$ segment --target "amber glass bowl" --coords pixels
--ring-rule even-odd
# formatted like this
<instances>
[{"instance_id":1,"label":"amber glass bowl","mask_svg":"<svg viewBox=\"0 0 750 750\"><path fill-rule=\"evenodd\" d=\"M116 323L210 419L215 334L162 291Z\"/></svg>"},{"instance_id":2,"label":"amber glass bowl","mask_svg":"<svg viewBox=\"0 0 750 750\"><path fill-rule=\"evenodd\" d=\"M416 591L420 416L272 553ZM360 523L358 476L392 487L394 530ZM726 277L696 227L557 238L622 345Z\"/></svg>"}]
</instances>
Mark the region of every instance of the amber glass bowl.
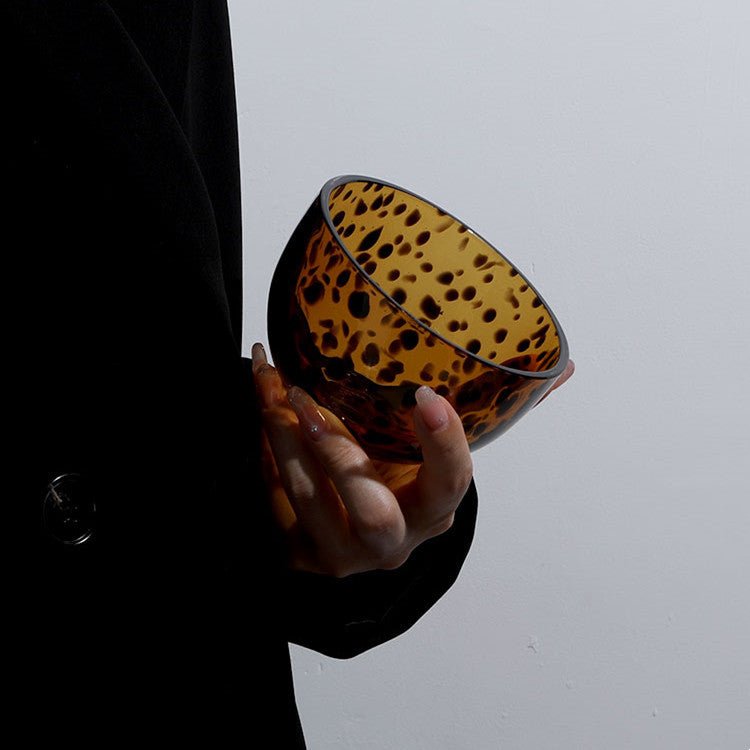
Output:
<instances>
[{"instance_id":1,"label":"amber glass bowl","mask_svg":"<svg viewBox=\"0 0 750 750\"><path fill-rule=\"evenodd\" d=\"M274 363L287 385L299 385L340 418L372 458L397 462L420 462L421 452L411 421L416 389L425 383L449 400L460 416L472 450L504 433L544 396L567 366L568 344L554 315L535 288L505 256L454 216L406 189L365 176L339 176L326 183L293 233L275 270L270 290L268 311L269 343Z\"/></svg>"}]
</instances>

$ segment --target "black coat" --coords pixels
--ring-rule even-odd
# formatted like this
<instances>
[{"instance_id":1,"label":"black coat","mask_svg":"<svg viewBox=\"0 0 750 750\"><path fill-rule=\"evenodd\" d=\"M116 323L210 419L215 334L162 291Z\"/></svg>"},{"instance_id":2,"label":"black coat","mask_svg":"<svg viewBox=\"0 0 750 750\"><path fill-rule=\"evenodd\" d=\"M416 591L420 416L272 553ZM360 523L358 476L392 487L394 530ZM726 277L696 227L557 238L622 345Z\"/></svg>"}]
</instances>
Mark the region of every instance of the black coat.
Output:
<instances>
[{"instance_id":1,"label":"black coat","mask_svg":"<svg viewBox=\"0 0 750 750\"><path fill-rule=\"evenodd\" d=\"M24 642L38 691L29 702L39 734L105 746L120 735L193 739L202 733L240 733L251 745L267 730L275 737L269 747L303 747L292 687L288 641L337 657L350 657L400 634L418 619L454 582L472 541L477 496L473 483L449 532L420 546L402 568L336 579L286 570L270 517L259 465L259 424L248 359L241 356L242 295L239 166L231 45L225 0L6 0L0 7L6 106L6 176L13 187L5 223L22 237L13 247L30 265L16 285L26 304L24 336L32 345L20 398L34 439L25 491L42 516L40 574L35 586L35 625ZM93 534L80 544L64 544L51 485L57 479L58 499L80 515L94 502L79 531Z\"/></svg>"}]
</instances>

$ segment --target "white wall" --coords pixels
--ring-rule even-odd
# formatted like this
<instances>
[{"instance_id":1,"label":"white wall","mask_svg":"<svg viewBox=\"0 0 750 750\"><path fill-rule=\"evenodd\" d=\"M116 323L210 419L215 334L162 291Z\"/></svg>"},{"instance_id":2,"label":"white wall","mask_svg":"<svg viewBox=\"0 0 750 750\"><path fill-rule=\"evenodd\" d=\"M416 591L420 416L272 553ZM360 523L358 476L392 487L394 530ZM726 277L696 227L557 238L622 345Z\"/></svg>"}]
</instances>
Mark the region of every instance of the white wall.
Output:
<instances>
[{"instance_id":1,"label":"white wall","mask_svg":"<svg viewBox=\"0 0 750 750\"><path fill-rule=\"evenodd\" d=\"M560 318L578 368L573 380L502 438L474 454L481 506L476 541L458 583L408 634L354 660L338 662L300 648L292 650L299 704L311 750L492 750L747 749L750 745L750 394L750 259L750 5L744 0L408 1L231 2L240 118L245 222L245 354L255 339L265 340L265 304L273 267L292 229L326 178L343 173L369 174L411 188L449 209L505 251L530 275Z\"/></svg>"}]
</instances>

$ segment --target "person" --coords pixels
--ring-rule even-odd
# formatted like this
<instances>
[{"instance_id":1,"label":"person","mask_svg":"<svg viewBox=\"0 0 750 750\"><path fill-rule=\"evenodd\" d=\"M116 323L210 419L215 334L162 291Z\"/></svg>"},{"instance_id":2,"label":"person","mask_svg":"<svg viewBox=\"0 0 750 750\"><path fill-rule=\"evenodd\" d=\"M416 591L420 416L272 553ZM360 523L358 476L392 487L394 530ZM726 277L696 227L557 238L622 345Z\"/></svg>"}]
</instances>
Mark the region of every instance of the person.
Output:
<instances>
[{"instance_id":1,"label":"person","mask_svg":"<svg viewBox=\"0 0 750 750\"><path fill-rule=\"evenodd\" d=\"M34 439L26 495L41 509L40 562L33 627L26 635L28 662L38 689L28 705L36 715L32 731L43 741L71 737L80 745L103 746L124 739L177 742L205 738L214 748L242 742L282 748L305 747L291 680L290 641L334 657L349 658L405 632L454 583L472 542L478 501L468 446L457 416L445 399L423 389L414 419L426 459L421 466L401 469L371 460L337 420L296 386L287 390L259 343L243 357L240 191L236 108L227 0L6 0L1 9L7 84L8 221L20 230L33 269L19 282L28 306L29 375L21 395Z\"/></svg>"}]
</instances>

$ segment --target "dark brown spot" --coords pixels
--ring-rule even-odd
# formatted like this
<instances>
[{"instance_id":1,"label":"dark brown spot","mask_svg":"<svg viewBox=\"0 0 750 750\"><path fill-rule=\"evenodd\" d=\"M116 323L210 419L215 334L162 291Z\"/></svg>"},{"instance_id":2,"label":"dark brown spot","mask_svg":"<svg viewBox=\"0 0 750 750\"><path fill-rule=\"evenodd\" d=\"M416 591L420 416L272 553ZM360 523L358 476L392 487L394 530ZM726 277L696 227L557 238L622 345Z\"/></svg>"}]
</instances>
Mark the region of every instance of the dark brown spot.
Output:
<instances>
[{"instance_id":1,"label":"dark brown spot","mask_svg":"<svg viewBox=\"0 0 750 750\"><path fill-rule=\"evenodd\" d=\"M360 253L356 256L356 260L361 264L363 264L371 259L371 255L369 253L363 252L361 253Z\"/></svg>"},{"instance_id":2,"label":"dark brown spot","mask_svg":"<svg viewBox=\"0 0 750 750\"><path fill-rule=\"evenodd\" d=\"M332 221L333 221L334 226L339 226L345 217L345 215L346 215L344 211L340 211L334 216Z\"/></svg>"},{"instance_id":3,"label":"dark brown spot","mask_svg":"<svg viewBox=\"0 0 750 750\"><path fill-rule=\"evenodd\" d=\"M382 259L388 258L392 253L394 248L392 244L386 243L379 248L377 252L378 257Z\"/></svg>"},{"instance_id":4,"label":"dark brown spot","mask_svg":"<svg viewBox=\"0 0 750 750\"><path fill-rule=\"evenodd\" d=\"M398 245L399 244L403 241L403 236L402 234L398 234L394 239L394 243Z\"/></svg>"},{"instance_id":5,"label":"dark brown spot","mask_svg":"<svg viewBox=\"0 0 750 750\"><path fill-rule=\"evenodd\" d=\"M447 301L452 301L456 300L459 296L458 290L454 289L450 289L448 290L447 290L444 296Z\"/></svg>"},{"instance_id":6,"label":"dark brown spot","mask_svg":"<svg viewBox=\"0 0 750 750\"><path fill-rule=\"evenodd\" d=\"M345 337L349 337L350 329L348 323L344 320L342 323L342 330Z\"/></svg>"},{"instance_id":7,"label":"dark brown spot","mask_svg":"<svg viewBox=\"0 0 750 750\"><path fill-rule=\"evenodd\" d=\"M518 344L516 348L518 352L523 352L525 351L529 348L530 344L530 340L528 339L522 339Z\"/></svg>"},{"instance_id":8,"label":"dark brown spot","mask_svg":"<svg viewBox=\"0 0 750 750\"><path fill-rule=\"evenodd\" d=\"M496 343L502 343L506 338L508 333L507 329L501 328L496 331L494 337Z\"/></svg>"},{"instance_id":9,"label":"dark brown spot","mask_svg":"<svg viewBox=\"0 0 750 750\"><path fill-rule=\"evenodd\" d=\"M487 255L480 254L475 257L473 262L475 267L479 268L481 266L486 263L488 259Z\"/></svg>"},{"instance_id":10,"label":"dark brown spot","mask_svg":"<svg viewBox=\"0 0 750 750\"><path fill-rule=\"evenodd\" d=\"M335 349L338 347L338 342L336 336L329 331L323 334L322 341L322 350Z\"/></svg>"},{"instance_id":11,"label":"dark brown spot","mask_svg":"<svg viewBox=\"0 0 750 750\"><path fill-rule=\"evenodd\" d=\"M318 280L315 280L303 290L303 295L306 301L310 305L314 305L324 296L325 289L322 283Z\"/></svg>"},{"instance_id":12,"label":"dark brown spot","mask_svg":"<svg viewBox=\"0 0 750 750\"><path fill-rule=\"evenodd\" d=\"M371 261L366 264L365 264L364 268L365 272L369 275L373 274L377 268L377 262L375 261Z\"/></svg>"},{"instance_id":13,"label":"dark brown spot","mask_svg":"<svg viewBox=\"0 0 750 750\"><path fill-rule=\"evenodd\" d=\"M377 378L383 382L392 383L394 382L396 377L395 373L391 370L387 368L382 368L378 373Z\"/></svg>"},{"instance_id":14,"label":"dark brown spot","mask_svg":"<svg viewBox=\"0 0 750 750\"><path fill-rule=\"evenodd\" d=\"M394 269L389 272L388 276L388 280L393 281L397 280L399 278L400 274L400 273L399 269Z\"/></svg>"},{"instance_id":15,"label":"dark brown spot","mask_svg":"<svg viewBox=\"0 0 750 750\"><path fill-rule=\"evenodd\" d=\"M447 381L450 376L450 373L446 370L442 369L438 375L438 379L443 382Z\"/></svg>"},{"instance_id":16,"label":"dark brown spot","mask_svg":"<svg viewBox=\"0 0 750 750\"><path fill-rule=\"evenodd\" d=\"M411 251L412 247L410 243L406 242L401 246L399 247L397 252L399 256L403 256L409 254Z\"/></svg>"},{"instance_id":17,"label":"dark brown spot","mask_svg":"<svg viewBox=\"0 0 750 750\"><path fill-rule=\"evenodd\" d=\"M362 354L362 360L365 365L369 366L373 366L377 365L380 359L380 354L377 345L371 342L365 348Z\"/></svg>"},{"instance_id":18,"label":"dark brown spot","mask_svg":"<svg viewBox=\"0 0 750 750\"><path fill-rule=\"evenodd\" d=\"M322 326L329 329L333 328L334 322L332 319L324 319L320 321L321 326Z\"/></svg>"},{"instance_id":19,"label":"dark brown spot","mask_svg":"<svg viewBox=\"0 0 750 750\"><path fill-rule=\"evenodd\" d=\"M334 303L339 303L340 301L340 293L338 288L334 287L332 290L332 299Z\"/></svg>"},{"instance_id":20,"label":"dark brown spot","mask_svg":"<svg viewBox=\"0 0 750 750\"><path fill-rule=\"evenodd\" d=\"M407 207L405 203L400 203L395 207L393 211L394 215L399 215L405 211Z\"/></svg>"},{"instance_id":21,"label":"dark brown spot","mask_svg":"<svg viewBox=\"0 0 750 750\"><path fill-rule=\"evenodd\" d=\"M338 276L336 280L336 284L339 288L345 286L348 282L351 274L351 270L343 270Z\"/></svg>"},{"instance_id":22,"label":"dark brown spot","mask_svg":"<svg viewBox=\"0 0 750 750\"><path fill-rule=\"evenodd\" d=\"M383 199L382 195L379 195L373 202L371 205L371 209L375 211L377 211L381 207L383 203Z\"/></svg>"},{"instance_id":23,"label":"dark brown spot","mask_svg":"<svg viewBox=\"0 0 750 750\"><path fill-rule=\"evenodd\" d=\"M369 295L365 292L354 291L350 294L348 300L348 308L351 315L356 318L361 319L366 318L369 313L370 305Z\"/></svg>"},{"instance_id":24,"label":"dark brown spot","mask_svg":"<svg viewBox=\"0 0 750 750\"><path fill-rule=\"evenodd\" d=\"M344 237L347 238L353 234L356 228L354 224L353 223L349 225L348 225L343 234Z\"/></svg>"},{"instance_id":25,"label":"dark brown spot","mask_svg":"<svg viewBox=\"0 0 750 750\"><path fill-rule=\"evenodd\" d=\"M519 272L514 268L511 268L509 272L509 274L512 278L513 277L517 276Z\"/></svg>"},{"instance_id":26,"label":"dark brown spot","mask_svg":"<svg viewBox=\"0 0 750 750\"><path fill-rule=\"evenodd\" d=\"M415 330L405 330L400 333L400 340L403 345L404 349L409 350L413 350L418 345L419 341L419 337Z\"/></svg>"},{"instance_id":27,"label":"dark brown spot","mask_svg":"<svg viewBox=\"0 0 750 750\"><path fill-rule=\"evenodd\" d=\"M367 212L367 206L362 199L359 199L358 203L354 211L355 215L361 215Z\"/></svg>"},{"instance_id":28,"label":"dark brown spot","mask_svg":"<svg viewBox=\"0 0 750 750\"><path fill-rule=\"evenodd\" d=\"M472 300L476 295L476 290L474 286L469 286L464 289L462 293L463 299L467 300Z\"/></svg>"},{"instance_id":29,"label":"dark brown spot","mask_svg":"<svg viewBox=\"0 0 750 750\"><path fill-rule=\"evenodd\" d=\"M400 305L406 300L407 294L405 290L401 288L395 289L392 294L392 297L395 302Z\"/></svg>"},{"instance_id":30,"label":"dark brown spot","mask_svg":"<svg viewBox=\"0 0 750 750\"><path fill-rule=\"evenodd\" d=\"M512 288L508 288L505 295L505 299L512 304L513 308L517 309L520 307L520 303L514 292Z\"/></svg>"},{"instance_id":31,"label":"dark brown spot","mask_svg":"<svg viewBox=\"0 0 750 750\"><path fill-rule=\"evenodd\" d=\"M382 226L373 230L366 235L365 236L360 243L358 250L363 251L370 250L376 243L380 237L383 228Z\"/></svg>"},{"instance_id":32,"label":"dark brown spot","mask_svg":"<svg viewBox=\"0 0 750 750\"><path fill-rule=\"evenodd\" d=\"M483 282L486 283L490 283L494 278L493 274L486 274L483 278Z\"/></svg>"},{"instance_id":33,"label":"dark brown spot","mask_svg":"<svg viewBox=\"0 0 750 750\"><path fill-rule=\"evenodd\" d=\"M532 307L537 308L541 306L542 304L541 300L537 297L536 296L532 302Z\"/></svg>"},{"instance_id":34,"label":"dark brown spot","mask_svg":"<svg viewBox=\"0 0 750 750\"><path fill-rule=\"evenodd\" d=\"M493 321L496 317L496 310L490 308L485 311L483 315L483 319L485 322L489 322Z\"/></svg>"},{"instance_id":35,"label":"dark brown spot","mask_svg":"<svg viewBox=\"0 0 750 750\"><path fill-rule=\"evenodd\" d=\"M455 332L459 330L460 325L458 321L457 320L453 320L449 322L447 327L450 332Z\"/></svg>"},{"instance_id":36,"label":"dark brown spot","mask_svg":"<svg viewBox=\"0 0 750 750\"><path fill-rule=\"evenodd\" d=\"M416 244L421 246L425 244L429 241L430 237L430 231L424 231L419 234L416 239Z\"/></svg>"},{"instance_id":37,"label":"dark brown spot","mask_svg":"<svg viewBox=\"0 0 750 750\"><path fill-rule=\"evenodd\" d=\"M428 317L434 320L438 318L442 311L441 307L434 299L431 295L427 295L421 300L420 308Z\"/></svg>"},{"instance_id":38,"label":"dark brown spot","mask_svg":"<svg viewBox=\"0 0 750 750\"><path fill-rule=\"evenodd\" d=\"M481 342L477 339L473 339L467 343L466 348L469 351L474 354L478 353L481 348Z\"/></svg>"},{"instance_id":39,"label":"dark brown spot","mask_svg":"<svg viewBox=\"0 0 750 750\"><path fill-rule=\"evenodd\" d=\"M439 274L436 278L439 283L444 285L448 285L452 282L454 277L452 272L447 271Z\"/></svg>"},{"instance_id":40,"label":"dark brown spot","mask_svg":"<svg viewBox=\"0 0 750 750\"><path fill-rule=\"evenodd\" d=\"M420 267L422 271L428 273L432 271L434 266L430 263L426 262L422 263Z\"/></svg>"},{"instance_id":41,"label":"dark brown spot","mask_svg":"<svg viewBox=\"0 0 750 750\"><path fill-rule=\"evenodd\" d=\"M405 219L405 226L412 226L416 224L420 220L421 216L420 211L416 208L410 212Z\"/></svg>"}]
</instances>

